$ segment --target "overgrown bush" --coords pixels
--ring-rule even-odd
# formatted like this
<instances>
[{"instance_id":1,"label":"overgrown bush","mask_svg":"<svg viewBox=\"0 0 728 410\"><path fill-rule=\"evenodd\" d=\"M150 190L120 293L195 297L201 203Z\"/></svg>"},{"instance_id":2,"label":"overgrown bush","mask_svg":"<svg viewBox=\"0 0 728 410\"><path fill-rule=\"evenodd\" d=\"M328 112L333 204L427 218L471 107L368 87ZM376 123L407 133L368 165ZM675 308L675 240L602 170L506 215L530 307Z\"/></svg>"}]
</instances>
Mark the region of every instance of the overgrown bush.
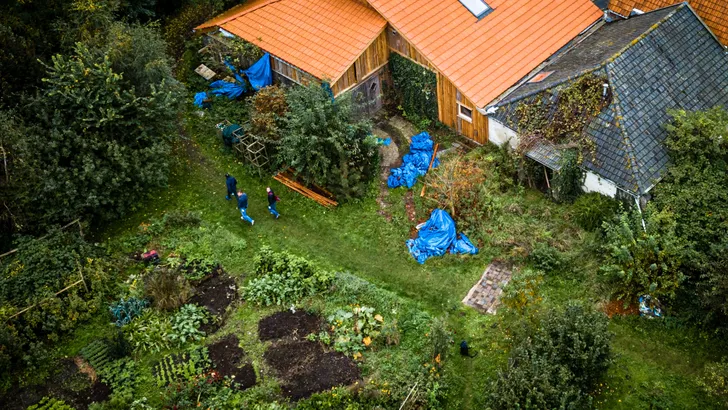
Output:
<instances>
[{"instance_id":1,"label":"overgrown bush","mask_svg":"<svg viewBox=\"0 0 728 410\"><path fill-rule=\"evenodd\" d=\"M577 151L573 149L569 149L561 151L560 169L554 173L554 177L551 184L551 191L553 198L559 202L573 203L578 196L582 194L582 186L585 175L579 165Z\"/></svg>"},{"instance_id":2,"label":"overgrown bush","mask_svg":"<svg viewBox=\"0 0 728 410\"><path fill-rule=\"evenodd\" d=\"M674 223L661 224L661 216L656 214L646 215L646 232L643 227L642 214L634 211L630 213L623 213L618 220L605 226L606 232L606 240L605 251L607 258L601 270L613 287L614 292L618 298L632 301L641 295L648 294L654 297L667 299L675 297L677 290L685 279L682 266L686 244L676 236Z\"/></svg>"},{"instance_id":3,"label":"overgrown bush","mask_svg":"<svg viewBox=\"0 0 728 410\"><path fill-rule=\"evenodd\" d=\"M614 216L620 209L620 202L596 192L584 194L579 196L575 201L572 208L572 213L577 224L587 231L595 231L601 228L604 222L608 222L612 220Z\"/></svg>"},{"instance_id":4,"label":"overgrown bush","mask_svg":"<svg viewBox=\"0 0 728 410\"><path fill-rule=\"evenodd\" d=\"M367 192L370 181L377 175L379 157L374 138L370 136L372 126L366 121L353 122L350 97L345 95L333 100L326 90L315 84L290 88L287 95L289 110L286 114L286 131L281 139L279 161L293 168L306 183L311 183L324 187L333 193L340 202L364 196Z\"/></svg>"},{"instance_id":5,"label":"overgrown bush","mask_svg":"<svg viewBox=\"0 0 728 410\"><path fill-rule=\"evenodd\" d=\"M542 242L538 242L534 245L533 249L529 255L529 259L535 268L544 272L549 273L561 269L564 264L564 257L559 251L547 243Z\"/></svg>"},{"instance_id":6,"label":"overgrown bush","mask_svg":"<svg viewBox=\"0 0 728 410\"><path fill-rule=\"evenodd\" d=\"M263 88L257 92L251 99L251 109L249 127L248 132L259 139L266 146L266 150L270 158L277 159L280 142L286 126L285 117L288 107L284 90L276 85ZM271 169L275 169L279 164L271 164Z\"/></svg>"},{"instance_id":7,"label":"overgrown bush","mask_svg":"<svg viewBox=\"0 0 728 410\"><path fill-rule=\"evenodd\" d=\"M491 406L496 409L528 408L532 409L555 408L575 409L589 407L591 402L590 394L605 375L613 359L610 344L612 336L607 328L608 320L604 314L578 305L569 305L562 311L547 311L538 324L526 323L527 331L518 336L511 351L508 366L498 373L498 377L492 384L488 395Z\"/></svg>"},{"instance_id":8,"label":"overgrown bush","mask_svg":"<svg viewBox=\"0 0 728 410\"><path fill-rule=\"evenodd\" d=\"M542 272L529 269L515 272L510 281L504 288L500 298L501 304L511 311L522 314L536 310L539 306L543 299L540 289L544 279Z\"/></svg>"}]
</instances>

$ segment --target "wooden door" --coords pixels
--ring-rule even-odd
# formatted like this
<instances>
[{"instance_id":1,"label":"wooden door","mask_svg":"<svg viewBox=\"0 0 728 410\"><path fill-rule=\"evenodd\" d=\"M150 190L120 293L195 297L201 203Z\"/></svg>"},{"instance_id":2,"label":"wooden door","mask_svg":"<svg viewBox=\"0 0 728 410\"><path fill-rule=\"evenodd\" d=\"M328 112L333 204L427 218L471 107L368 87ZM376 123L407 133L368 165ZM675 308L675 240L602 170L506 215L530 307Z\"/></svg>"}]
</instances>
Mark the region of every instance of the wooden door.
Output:
<instances>
[{"instance_id":1,"label":"wooden door","mask_svg":"<svg viewBox=\"0 0 728 410\"><path fill-rule=\"evenodd\" d=\"M379 73L375 73L352 90L352 95L355 112L361 116L373 116L381 109L383 104L382 99L381 81L380 80Z\"/></svg>"}]
</instances>

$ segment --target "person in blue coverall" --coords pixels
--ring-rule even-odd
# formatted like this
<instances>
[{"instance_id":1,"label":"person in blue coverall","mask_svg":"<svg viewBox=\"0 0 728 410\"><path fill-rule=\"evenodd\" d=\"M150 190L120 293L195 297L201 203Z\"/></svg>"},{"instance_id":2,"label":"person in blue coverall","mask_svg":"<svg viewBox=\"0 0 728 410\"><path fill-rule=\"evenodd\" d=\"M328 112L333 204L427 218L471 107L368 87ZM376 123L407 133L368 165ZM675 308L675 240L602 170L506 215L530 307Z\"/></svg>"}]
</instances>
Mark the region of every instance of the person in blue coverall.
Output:
<instances>
[{"instance_id":1,"label":"person in blue coverall","mask_svg":"<svg viewBox=\"0 0 728 410\"><path fill-rule=\"evenodd\" d=\"M271 214L277 219L278 219L280 215L277 211L276 206L277 202L280 200L275 194L269 186L265 189L267 190L268 200L269 205L268 208Z\"/></svg>"},{"instance_id":2,"label":"person in blue coverall","mask_svg":"<svg viewBox=\"0 0 728 410\"><path fill-rule=\"evenodd\" d=\"M248 197L246 193L240 191L237 193L238 197L238 202L237 206L241 214L241 219L251 223L251 225L254 225L254 221L251 217L247 215L246 211L248 206Z\"/></svg>"},{"instance_id":3,"label":"person in blue coverall","mask_svg":"<svg viewBox=\"0 0 728 410\"><path fill-rule=\"evenodd\" d=\"M231 195L236 197L237 200L237 182L235 178L229 174L226 173L225 178L226 176L226 183L227 193L226 200L230 200L231 199Z\"/></svg>"}]
</instances>

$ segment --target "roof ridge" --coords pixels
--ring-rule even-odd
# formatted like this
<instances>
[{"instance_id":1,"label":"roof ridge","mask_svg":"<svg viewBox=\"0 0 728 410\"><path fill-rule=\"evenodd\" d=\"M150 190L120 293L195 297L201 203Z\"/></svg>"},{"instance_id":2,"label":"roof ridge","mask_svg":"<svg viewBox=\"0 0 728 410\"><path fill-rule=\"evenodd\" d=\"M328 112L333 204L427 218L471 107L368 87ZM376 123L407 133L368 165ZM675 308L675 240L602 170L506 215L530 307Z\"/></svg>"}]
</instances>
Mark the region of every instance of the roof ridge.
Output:
<instances>
[{"instance_id":1,"label":"roof ridge","mask_svg":"<svg viewBox=\"0 0 728 410\"><path fill-rule=\"evenodd\" d=\"M247 10L244 3L241 8L242 9L240 13L234 14L227 18L220 21L215 24L218 27L230 21L258 10L263 8L273 3L279 2L284 0L267 0L259 4L248 9Z\"/></svg>"},{"instance_id":2,"label":"roof ridge","mask_svg":"<svg viewBox=\"0 0 728 410\"><path fill-rule=\"evenodd\" d=\"M675 5L669 6L640 15L641 16L667 9L667 8L674 7L675 9L667 15L654 24L644 32L631 41L629 44L601 63L602 67L612 62L626 51L642 41L650 34L668 20L674 16L677 12L685 7L687 3L683 2ZM639 18L639 16L635 16L631 18Z\"/></svg>"},{"instance_id":3,"label":"roof ridge","mask_svg":"<svg viewBox=\"0 0 728 410\"><path fill-rule=\"evenodd\" d=\"M616 126L618 127L622 136L622 140L627 158L630 175L635 184L635 190L637 194L641 194L641 186L638 171L638 166L634 149L630 139L623 125L624 119L623 113L621 109L621 101L618 93L615 87L612 86L612 95L615 113ZM605 68L607 79L610 85L614 84L612 79L611 66L607 65Z\"/></svg>"}]
</instances>

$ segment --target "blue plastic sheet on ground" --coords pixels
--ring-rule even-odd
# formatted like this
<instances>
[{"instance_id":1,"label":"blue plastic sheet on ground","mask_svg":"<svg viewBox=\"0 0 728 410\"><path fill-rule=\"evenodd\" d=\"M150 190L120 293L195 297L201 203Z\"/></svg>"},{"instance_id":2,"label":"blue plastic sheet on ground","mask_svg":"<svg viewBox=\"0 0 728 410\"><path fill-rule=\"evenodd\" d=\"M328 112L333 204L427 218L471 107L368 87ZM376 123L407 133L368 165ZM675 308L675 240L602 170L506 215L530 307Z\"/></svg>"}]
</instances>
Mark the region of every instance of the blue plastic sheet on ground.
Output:
<instances>
[{"instance_id":1,"label":"blue plastic sheet on ground","mask_svg":"<svg viewBox=\"0 0 728 410\"><path fill-rule=\"evenodd\" d=\"M405 241L409 251L418 262L422 264L429 258L435 256L442 256L448 251L453 254L477 254L478 250L464 234L456 234L455 222L452 218L446 211L439 209L434 209L431 216L419 230L417 238Z\"/></svg>"},{"instance_id":2,"label":"blue plastic sheet on ground","mask_svg":"<svg viewBox=\"0 0 728 410\"><path fill-rule=\"evenodd\" d=\"M434 144L427 132L423 132L412 137L410 145L410 153L403 157L403 165L398 168L390 169L391 173L387 182L389 188L395 188L404 185L410 188L415 184L418 177L426 174L434 151ZM432 167L435 168L439 165L439 159L435 159Z\"/></svg>"},{"instance_id":3,"label":"blue plastic sheet on ground","mask_svg":"<svg viewBox=\"0 0 728 410\"><path fill-rule=\"evenodd\" d=\"M194 95L194 105L201 108L209 108L209 103L205 103L205 101L208 97L206 92L199 92Z\"/></svg>"},{"instance_id":4,"label":"blue plastic sheet on ground","mask_svg":"<svg viewBox=\"0 0 728 410\"><path fill-rule=\"evenodd\" d=\"M376 141L377 145L388 146L391 144L391 138L381 139L383 138L377 138Z\"/></svg>"},{"instance_id":5,"label":"blue plastic sheet on ground","mask_svg":"<svg viewBox=\"0 0 728 410\"><path fill-rule=\"evenodd\" d=\"M226 97L231 100L239 97L243 94L245 90L245 86L228 82L223 80L219 80L209 84L212 89L210 92L215 95L221 95Z\"/></svg>"},{"instance_id":6,"label":"blue plastic sheet on ground","mask_svg":"<svg viewBox=\"0 0 728 410\"><path fill-rule=\"evenodd\" d=\"M254 90L259 90L273 83L272 73L269 53L265 53L260 59L246 70L243 71L247 75L248 79Z\"/></svg>"}]
</instances>

